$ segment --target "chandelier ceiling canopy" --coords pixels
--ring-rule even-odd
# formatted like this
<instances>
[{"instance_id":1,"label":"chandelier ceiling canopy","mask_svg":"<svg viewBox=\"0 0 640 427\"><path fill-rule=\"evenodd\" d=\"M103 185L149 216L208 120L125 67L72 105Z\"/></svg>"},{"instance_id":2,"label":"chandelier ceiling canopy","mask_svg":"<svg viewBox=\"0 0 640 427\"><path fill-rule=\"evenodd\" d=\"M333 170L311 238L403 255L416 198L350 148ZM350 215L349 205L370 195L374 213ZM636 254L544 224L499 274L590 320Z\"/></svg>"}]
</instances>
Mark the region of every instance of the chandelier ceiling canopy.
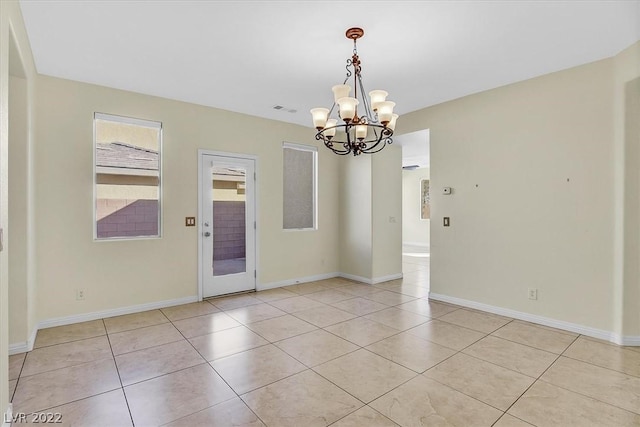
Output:
<instances>
[{"instance_id":1,"label":"chandelier ceiling canopy","mask_svg":"<svg viewBox=\"0 0 640 427\"><path fill-rule=\"evenodd\" d=\"M336 154L345 155L351 153L355 156L363 153L368 154L379 152L388 144L392 143L392 137L398 115L393 113L395 103L386 100L388 93L383 90L373 90L369 92L367 97L363 85L361 71L361 62L357 52L357 40L365 34L363 29L355 27L346 30L346 37L354 41L352 58L347 59L347 74L343 83L332 87L334 102L331 108L315 108L311 110L313 124L317 131L315 138ZM353 77L353 87L346 83ZM350 97L352 88L354 92ZM331 117L335 111L335 117Z\"/></svg>"}]
</instances>

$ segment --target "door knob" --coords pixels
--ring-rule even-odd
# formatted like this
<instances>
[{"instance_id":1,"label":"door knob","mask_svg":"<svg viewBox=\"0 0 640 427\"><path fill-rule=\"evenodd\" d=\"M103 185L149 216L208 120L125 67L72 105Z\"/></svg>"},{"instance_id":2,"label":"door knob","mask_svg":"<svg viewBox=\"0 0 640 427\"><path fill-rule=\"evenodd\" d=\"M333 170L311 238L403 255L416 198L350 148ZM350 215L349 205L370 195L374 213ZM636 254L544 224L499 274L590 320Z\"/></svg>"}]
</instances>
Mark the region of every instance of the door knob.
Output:
<instances>
[{"instance_id":1,"label":"door knob","mask_svg":"<svg viewBox=\"0 0 640 427\"><path fill-rule=\"evenodd\" d=\"M211 235L211 233L207 231L207 232L204 233L205 238L206 237L210 237Z\"/></svg>"}]
</instances>

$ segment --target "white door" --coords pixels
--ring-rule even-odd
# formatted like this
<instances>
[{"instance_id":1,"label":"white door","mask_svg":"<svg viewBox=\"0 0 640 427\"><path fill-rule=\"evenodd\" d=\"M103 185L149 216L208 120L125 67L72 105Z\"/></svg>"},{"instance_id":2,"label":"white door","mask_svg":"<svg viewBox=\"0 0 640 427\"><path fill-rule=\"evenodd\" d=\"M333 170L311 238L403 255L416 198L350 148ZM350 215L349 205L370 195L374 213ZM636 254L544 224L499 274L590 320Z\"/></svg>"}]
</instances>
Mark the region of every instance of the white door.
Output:
<instances>
[{"instance_id":1,"label":"white door","mask_svg":"<svg viewBox=\"0 0 640 427\"><path fill-rule=\"evenodd\" d=\"M202 294L203 298L255 289L256 278L255 259L255 159L200 153L200 201L199 205L200 233L199 242L201 249L200 265Z\"/></svg>"}]
</instances>

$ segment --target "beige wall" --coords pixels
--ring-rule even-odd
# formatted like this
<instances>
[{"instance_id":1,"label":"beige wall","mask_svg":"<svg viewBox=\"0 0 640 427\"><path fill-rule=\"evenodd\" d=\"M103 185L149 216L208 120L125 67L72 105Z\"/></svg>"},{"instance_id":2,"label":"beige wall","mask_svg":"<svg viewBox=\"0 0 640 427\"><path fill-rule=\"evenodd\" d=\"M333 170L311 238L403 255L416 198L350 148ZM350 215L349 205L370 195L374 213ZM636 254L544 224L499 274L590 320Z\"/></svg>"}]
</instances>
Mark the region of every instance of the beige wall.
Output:
<instances>
[{"instance_id":1,"label":"beige wall","mask_svg":"<svg viewBox=\"0 0 640 427\"><path fill-rule=\"evenodd\" d=\"M430 179L430 169L425 167L412 170L404 170L402 173L402 204L403 208L402 215L402 239L404 244L414 244L428 246L430 245L430 219L421 219L421 181L424 179Z\"/></svg>"},{"instance_id":2,"label":"beige wall","mask_svg":"<svg viewBox=\"0 0 640 427\"><path fill-rule=\"evenodd\" d=\"M431 256L431 292L552 318L608 331L613 330L613 186L614 168L613 145L613 59L608 59L465 97L403 116L401 132L408 132L429 128L431 137L431 182L434 188L453 187L453 195L445 196L433 191L431 245L438 248ZM527 288L538 288L538 301L527 300ZM448 229L441 226L443 215L452 218Z\"/></svg>"},{"instance_id":3,"label":"beige wall","mask_svg":"<svg viewBox=\"0 0 640 427\"><path fill-rule=\"evenodd\" d=\"M197 228L184 226L184 217L197 215L197 152L199 148L256 155L258 159L258 284L338 271L338 230L330 223L337 215L337 156L320 150L319 203L319 230L307 232L283 232L282 227L282 140L314 144L312 129L200 106L39 75L37 113L39 118L37 160L37 196L41 207L37 216L39 227L37 240L39 283L39 316L41 320L197 295ZM163 122L163 239L108 242L93 242L92 237L92 118L95 111ZM84 301L75 301L75 291L83 287L86 296Z\"/></svg>"},{"instance_id":4,"label":"beige wall","mask_svg":"<svg viewBox=\"0 0 640 427\"><path fill-rule=\"evenodd\" d=\"M33 113L35 69L19 6L17 1L0 1L0 226L4 231L4 249L0 254L0 417L8 407L8 369L7 362L9 329L12 336L22 341L28 338L22 334L33 329L36 322L36 315L33 305L35 298L34 208L35 202L33 191L33 172L34 168L32 146L33 130L35 122ZM18 129L26 123L27 131L21 134L19 130L17 136L22 135L23 143L21 160L23 169L20 179L22 188L26 190L26 196L22 195L20 201L25 209L20 213L24 218L23 227L26 227L26 234L11 233L9 213L12 209L9 204L17 193L9 194L9 178L14 175L9 166L9 156L10 114L19 124ZM9 285L10 281L9 258L11 252L12 238L15 245L27 254L28 258L22 265L22 286L26 286L27 301L24 306L24 288L20 290L21 302L17 307L11 306L11 321L9 315ZM10 69L12 74L25 78L27 102L18 108L27 110L22 113L18 112L9 113L10 101L9 81ZM12 298L16 297L15 291L11 293ZM19 90L24 96L24 88ZM23 317L15 317L20 312Z\"/></svg>"},{"instance_id":5,"label":"beige wall","mask_svg":"<svg viewBox=\"0 0 640 427\"><path fill-rule=\"evenodd\" d=\"M375 281L402 273L402 150L400 146L389 145L381 152L371 156L372 168L371 180L372 185L372 277Z\"/></svg>"},{"instance_id":6,"label":"beige wall","mask_svg":"<svg viewBox=\"0 0 640 427\"><path fill-rule=\"evenodd\" d=\"M615 202L615 220L614 291L616 313L622 313L615 317L616 322L615 329L619 334L630 336L640 336L640 251L640 41L626 49L614 58L614 118L615 128L614 139L615 185L613 191Z\"/></svg>"},{"instance_id":7,"label":"beige wall","mask_svg":"<svg viewBox=\"0 0 640 427\"><path fill-rule=\"evenodd\" d=\"M27 248L27 222L28 218L25 214L28 210L27 168L28 164L28 152L27 148L28 132L27 113L28 109L27 96L27 80L10 74L9 83L9 191L9 229L12 234L11 245L9 256L9 322L10 326L9 335L9 343L25 342L29 333L25 310L28 298L27 285L27 263L28 259Z\"/></svg>"},{"instance_id":8,"label":"beige wall","mask_svg":"<svg viewBox=\"0 0 640 427\"><path fill-rule=\"evenodd\" d=\"M376 155L343 156L340 165L340 272L368 280L374 280L400 274L402 270L401 248L402 218L401 184L402 156L401 148L394 146L389 146Z\"/></svg>"},{"instance_id":9,"label":"beige wall","mask_svg":"<svg viewBox=\"0 0 640 427\"><path fill-rule=\"evenodd\" d=\"M371 279L373 274L372 265L372 184L371 176L372 172L371 156L366 155L353 156L347 155L340 158L340 212L339 216L340 244L340 271L346 274Z\"/></svg>"}]
</instances>

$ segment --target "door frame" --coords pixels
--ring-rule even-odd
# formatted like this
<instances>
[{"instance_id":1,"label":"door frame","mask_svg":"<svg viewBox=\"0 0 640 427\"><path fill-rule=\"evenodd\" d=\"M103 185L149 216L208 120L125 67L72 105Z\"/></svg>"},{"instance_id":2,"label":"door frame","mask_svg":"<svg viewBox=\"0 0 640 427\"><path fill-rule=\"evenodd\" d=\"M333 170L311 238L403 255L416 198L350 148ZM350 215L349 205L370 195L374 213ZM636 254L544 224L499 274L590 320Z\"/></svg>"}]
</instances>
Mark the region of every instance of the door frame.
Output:
<instances>
[{"instance_id":1,"label":"door frame","mask_svg":"<svg viewBox=\"0 0 640 427\"><path fill-rule=\"evenodd\" d=\"M198 191L197 195L198 209L197 213L198 235L197 241L198 249L198 261L197 265L198 273L198 301L203 301L203 257L202 244L204 231L202 217L202 192L204 188L202 162L204 156L213 156L226 157L235 159L254 160L254 170L256 177L254 184L254 191L255 221L256 225L255 232L255 243L254 254L256 275L255 280L255 289L258 289L258 280L257 273L259 270L258 247L259 243L259 206L258 202L259 200L258 179L258 156L242 153L235 153L218 151L203 149L198 149L197 161L198 181Z\"/></svg>"}]
</instances>

